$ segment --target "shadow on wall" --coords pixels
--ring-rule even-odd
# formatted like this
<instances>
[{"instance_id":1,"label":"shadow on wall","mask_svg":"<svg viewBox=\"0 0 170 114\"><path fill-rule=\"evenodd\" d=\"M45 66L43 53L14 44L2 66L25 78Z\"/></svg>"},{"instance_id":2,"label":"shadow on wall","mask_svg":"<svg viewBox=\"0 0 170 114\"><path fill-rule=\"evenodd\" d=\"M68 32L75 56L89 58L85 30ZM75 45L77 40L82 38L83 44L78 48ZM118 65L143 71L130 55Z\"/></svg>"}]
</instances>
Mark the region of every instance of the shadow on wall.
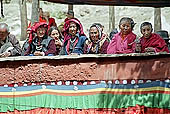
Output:
<instances>
[{"instance_id":1,"label":"shadow on wall","mask_svg":"<svg viewBox=\"0 0 170 114\"><path fill-rule=\"evenodd\" d=\"M170 69L169 67L170 63L168 59L168 58L150 59L149 57L144 57L145 59L130 61L124 61L117 63L116 64L116 77L119 79L163 79L168 78L168 77L170 73Z\"/></svg>"},{"instance_id":2,"label":"shadow on wall","mask_svg":"<svg viewBox=\"0 0 170 114\"><path fill-rule=\"evenodd\" d=\"M116 109L111 111L116 113L114 114L127 114L124 112L132 111L131 108L127 108L130 107L135 107L136 105L145 106L144 109L140 109L142 110L146 113L151 113L146 111L149 110L145 107L156 108L169 108L169 103L168 96L163 93L156 92L147 94L142 91L138 91L126 90L132 93L131 94L125 93L124 94L122 90L117 90L120 89L127 89L130 84L126 85L128 84L123 85L123 84L118 85L112 84L107 84L105 90L100 93L98 97L99 101L97 103L98 107L104 108L107 110L111 110L111 108L115 108ZM164 80L168 78L170 73L170 68L168 67L170 64L168 58L161 58L149 59L149 57L143 57L146 59L140 60L136 60L128 61L126 60L116 63L116 71L117 77L120 77L120 75L124 75L123 78L125 79L144 79L159 80ZM162 82L158 80L158 82L161 87ZM136 85L132 85L133 87ZM113 88L112 90L109 88ZM138 90L136 89L134 88L134 90ZM157 89L158 88L154 89L157 90ZM161 110L164 111L164 109ZM127 74L127 78L126 77Z\"/></svg>"}]
</instances>

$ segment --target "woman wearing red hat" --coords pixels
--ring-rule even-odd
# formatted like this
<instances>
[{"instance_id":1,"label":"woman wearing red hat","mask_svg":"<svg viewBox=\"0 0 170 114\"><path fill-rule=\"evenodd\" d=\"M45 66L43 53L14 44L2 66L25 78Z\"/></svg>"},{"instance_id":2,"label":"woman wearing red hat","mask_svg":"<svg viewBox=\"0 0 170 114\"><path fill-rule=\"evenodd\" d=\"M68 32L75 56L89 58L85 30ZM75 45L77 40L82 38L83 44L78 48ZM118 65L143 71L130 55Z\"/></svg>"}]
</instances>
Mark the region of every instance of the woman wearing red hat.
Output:
<instances>
[{"instance_id":1,"label":"woman wearing red hat","mask_svg":"<svg viewBox=\"0 0 170 114\"><path fill-rule=\"evenodd\" d=\"M78 19L70 19L66 21L64 25L64 41L63 46L60 52L61 55L79 54L83 54L84 50L84 46L85 42L87 39L86 35L84 34L82 25Z\"/></svg>"},{"instance_id":2,"label":"woman wearing red hat","mask_svg":"<svg viewBox=\"0 0 170 114\"><path fill-rule=\"evenodd\" d=\"M55 40L47 35L47 23L43 22L39 22L35 24L34 28L32 28L32 32L35 32L36 34L36 36L34 38L30 37L29 39L29 43L30 43L28 48L24 54L25 55L43 56L46 55L54 55L56 51Z\"/></svg>"}]
</instances>

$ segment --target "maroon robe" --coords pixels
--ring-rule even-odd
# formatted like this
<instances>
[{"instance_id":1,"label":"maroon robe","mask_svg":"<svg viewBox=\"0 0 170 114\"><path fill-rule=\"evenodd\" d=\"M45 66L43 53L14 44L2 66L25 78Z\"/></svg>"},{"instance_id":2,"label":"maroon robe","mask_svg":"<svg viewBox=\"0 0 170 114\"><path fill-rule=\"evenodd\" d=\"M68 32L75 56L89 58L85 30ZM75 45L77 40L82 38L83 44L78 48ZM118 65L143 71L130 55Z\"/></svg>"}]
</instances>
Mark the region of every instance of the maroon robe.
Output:
<instances>
[{"instance_id":1,"label":"maroon robe","mask_svg":"<svg viewBox=\"0 0 170 114\"><path fill-rule=\"evenodd\" d=\"M147 39L143 37L141 37L141 52L144 53L145 53L145 48L152 47L154 48L156 53L159 52L165 52L169 53L169 51L167 45L164 40L164 39L159 36L158 34L152 33L149 39Z\"/></svg>"}]
</instances>

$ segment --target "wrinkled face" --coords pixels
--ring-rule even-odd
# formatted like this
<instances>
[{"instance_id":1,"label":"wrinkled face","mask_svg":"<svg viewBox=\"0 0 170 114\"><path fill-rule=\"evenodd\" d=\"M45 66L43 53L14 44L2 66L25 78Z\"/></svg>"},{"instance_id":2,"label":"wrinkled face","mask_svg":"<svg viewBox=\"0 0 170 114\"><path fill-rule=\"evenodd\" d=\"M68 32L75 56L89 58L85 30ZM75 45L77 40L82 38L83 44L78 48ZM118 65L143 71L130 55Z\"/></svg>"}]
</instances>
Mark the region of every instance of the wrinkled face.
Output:
<instances>
[{"instance_id":1,"label":"wrinkled face","mask_svg":"<svg viewBox=\"0 0 170 114\"><path fill-rule=\"evenodd\" d=\"M1 28L0 31L0 40L5 40L9 33L8 34L7 29L3 28Z\"/></svg>"},{"instance_id":2,"label":"wrinkled face","mask_svg":"<svg viewBox=\"0 0 170 114\"><path fill-rule=\"evenodd\" d=\"M76 23L72 22L71 21L69 28L69 34L72 34L70 35L75 36L77 32L77 28Z\"/></svg>"},{"instance_id":3,"label":"wrinkled face","mask_svg":"<svg viewBox=\"0 0 170 114\"><path fill-rule=\"evenodd\" d=\"M99 39L99 32L96 27L92 27L90 30L90 38L93 42L97 42Z\"/></svg>"},{"instance_id":4,"label":"wrinkled face","mask_svg":"<svg viewBox=\"0 0 170 114\"><path fill-rule=\"evenodd\" d=\"M60 34L59 34L58 30L53 30L51 33L50 37L56 39L54 40L59 40L59 38Z\"/></svg>"},{"instance_id":5,"label":"wrinkled face","mask_svg":"<svg viewBox=\"0 0 170 114\"><path fill-rule=\"evenodd\" d=\"M46 32L46 28L42 26L40 26L37 30L37 34L38 38L43 38L45 36Z\"/></svg>"},{"instance_id":6,"label":"wrinkled face","mask_svg":"<svg viewBox=\"0 0 170 114\"><path fill-rule=\"evenodd\" d=\"M147 25L145 27L144 25L141 29L141 33L143 34L143 37L148 38L150 38L150 36L152 32L152 30L151 26Z\"/></svg>"},{"instance_id":7,"label":"wrinkled face","mask_svg":"<svg viewBox=\"0 0 170 114\"><path fill-rule=\"evenodd\" d=\"M122 21L120 25L119 26L119 27L121 31L122 35L126 35L130 33L132 30L131 25L129 21L123 20L125 21Z\"/></svg>"}]
</instances>

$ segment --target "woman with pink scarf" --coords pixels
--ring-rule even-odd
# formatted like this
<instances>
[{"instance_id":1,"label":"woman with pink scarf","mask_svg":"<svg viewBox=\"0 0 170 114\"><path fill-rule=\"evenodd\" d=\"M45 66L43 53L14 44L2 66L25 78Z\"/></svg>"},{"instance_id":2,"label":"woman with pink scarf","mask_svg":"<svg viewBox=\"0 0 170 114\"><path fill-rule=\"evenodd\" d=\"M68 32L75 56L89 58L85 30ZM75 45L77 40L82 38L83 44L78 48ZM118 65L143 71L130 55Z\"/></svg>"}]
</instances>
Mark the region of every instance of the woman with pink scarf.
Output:
<instances>
[{"instance_id":1,"label":"woman with pink scarf","mask_svg":"<svg viewBox=\"0 0 170 114\"><path fill-rule=\"evenodd\" d=\"M60 52L61 55L79 54L83 54L84 50L83 51L84 47L84 44L87 38L86 37L83 31L83 29L82 25L79 20L74 18L75 19L70 19L65 22L64 27L64 41L63 46Z\"/></svg>"},{"instance_id":2,"label":"woman with pink scarf","mask_svg":"<svg viewBox=\"0 0 170 114\"><path fill-rule=\"evenodd\" d=\"M106 54L107 52L107 48L109 44L109 40L110 41L108 37L103 32L102 34L102 29L99 25L95 24L94 24L90 27L89 34L89 39L90 40L86 41L85 49L84 50L86 54Z\"/></svg>"},{"instance_id":3,"label":"woman with pink scarf","mask_svg":"<svg viewBox=\"0 0 170 114\"><path fill-rule=\"evenodd\" d=\"M136 43L135 42L136 36L132 31L134 27L135 23L134 22L131 18L125 17L124 17L120 20L119 24L120 32L114 35L114 38L113 36L112 40L107 49L107 54L113 54L134 53L135 51L135 47Z\"/></svg>"}]
</instances>

